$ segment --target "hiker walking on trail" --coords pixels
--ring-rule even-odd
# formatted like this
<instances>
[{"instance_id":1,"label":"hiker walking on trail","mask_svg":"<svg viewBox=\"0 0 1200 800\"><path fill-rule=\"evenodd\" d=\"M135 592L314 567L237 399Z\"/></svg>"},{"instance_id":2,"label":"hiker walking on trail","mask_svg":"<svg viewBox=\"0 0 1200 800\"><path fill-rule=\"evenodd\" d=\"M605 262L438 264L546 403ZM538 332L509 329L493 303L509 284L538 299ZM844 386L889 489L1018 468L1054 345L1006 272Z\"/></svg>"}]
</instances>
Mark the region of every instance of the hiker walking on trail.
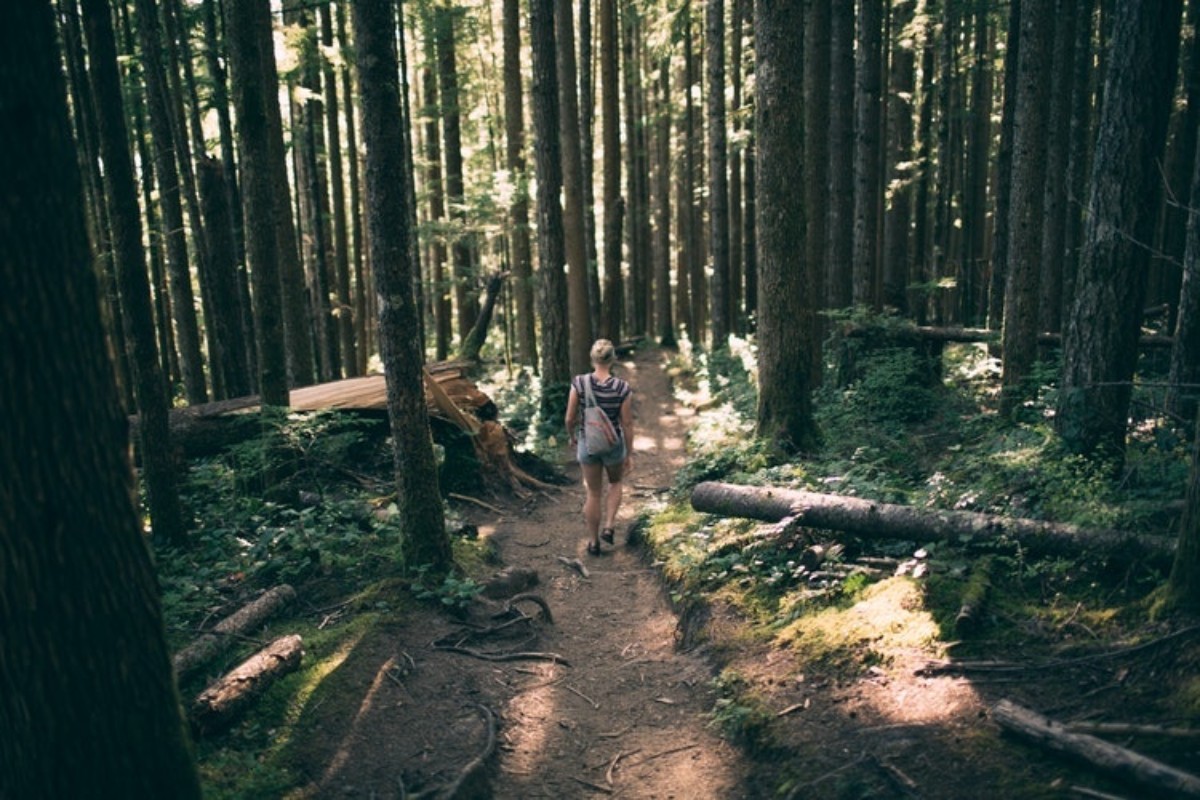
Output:
<instances>
[{"instance_id":1,"label":"hiker walking on trail","mask_svg":"<svg viewBox=\"0 0 1200 800\"><path fill-rule=\"evenodd\" d=\"M617 357L613 343L606 339L599 339L592 346L590 354L593 371L572 378L565 419L570 441L582 470L586 491L584 514L588 537L587 552L597 556L601 551L601 540L611 545L614 540L614 527L622 496L622 479L632 468L633 417L631 403L632 390L628 383L611 373ZM608 477L608 490L604 492L604 475Z\"/></svg>"}]
</instances>

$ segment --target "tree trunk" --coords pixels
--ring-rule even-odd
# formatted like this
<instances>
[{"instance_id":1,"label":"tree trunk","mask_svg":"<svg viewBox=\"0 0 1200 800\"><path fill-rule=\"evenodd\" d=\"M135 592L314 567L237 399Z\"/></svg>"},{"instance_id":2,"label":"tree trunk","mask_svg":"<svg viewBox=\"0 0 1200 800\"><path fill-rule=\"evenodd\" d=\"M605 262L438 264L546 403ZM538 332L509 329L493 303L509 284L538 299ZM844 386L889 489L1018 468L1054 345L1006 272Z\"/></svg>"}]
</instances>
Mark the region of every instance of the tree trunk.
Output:
<instances>
[{"instance_id":1,"label":"tree trunk","mask_svg":"<svg viewBox=\"0 0 1200 800\"><path fill-rule=\"evenodd\" d=\"M461 138L461 114L455 36L455 15L462 12L439 4L433 8L441 118L443 125L446 190L450 219L455 223L452 243L454 294L457 316L457 333L460 339L466 336L474 324L477 313L477 293L473 286L474 279L471 250L467 235L464 196L463 156Z\"/></svg>"},{"instance_id":2,"label":"tree trunk","mask_svg":"<svg viewBox=\"0 0 1200 800\"><path fill-rule=\"evenodd\" d=\"M348 158L350 233L352 244L352 269L354 281L354 323L358 374L365 374L368 366L368 357L371 351L370 340L371 327L367 283L369 279L364 266L364 236L362 224L363 216L360 188L360 151L358 145L356 116L358 112L357 104L353 100L353 71L350 67L348 55L350 51L346 33L346 14L344 2L336 5L336 21L338 46L343 58L341 70L342 95L345 99L346 111L346 141Z\"/></svg>"},{"instance_id":3,"label":"tree trunk","mask_svg":"<svg viewBox=\"0 0 1200 800\"><path fill-rule=\"evenodd\" d=\"M921 42L921 104L916 131L917 151L915 161L916 168L913 217L913 253L908 275L909 288L907 305L910 316L920 324L927 323L929 316L929 286L933 281L931 267L932 257L930 243L930 205L934 182L934 166L932 159L935 71L935 34L927 27ZM1019 0L1011 0L1012 6L1016 6Z\"/></svg>"},{"instance_id":4,"label":"tree trunk","mask_svg":"<svg viewBox=\"0 0 1200 800\"><path fill-rule=\"evenodd\" d=\"M1133 2L1119 6L1113 24L1113 35L1102 116L1100 120L1076 294L1064 337L1064 371L1055 425L1069 451L1122 457L1140 329L1146 252L1142 243L1150 241L1160 194L1159 160L1163 151L1178 46L1181 10L1179 0L1155 3Z\"/></svg>"},{"instance_id":5,"label":"tree trunk","mask_svg":"<svg viewBox=\"0 0 1200 800\"><path fill-rule=\"evenodd\" d=\"M275 640L205 690L192 702L188 715L195 730L201 735L210 735L226 728L277 680L299 668L303 653L301 636L290 635Z\"/></svg>"},{"instance_id":6,"label":"tree trunk","mask_svg":"<svg viewBox=\"0 0 1200 800\"><path fill-rule=\"evenodd\" d=\"M671 169L670 58L664 56L659 63L658 95L656 106L655 136L656 156L656 200L655 291L657 338L661 346L671 348L677 346L670 277L671 273L671 211L670 196L672 184Z\"/></svg>"},{"instance_id":7,"label":"tree trunk","mask_svg":"<svg viewBox=\"0 0 1200 800\"><path fill-rule=\"evenodd\" d=\"M444 574L453 563L445 524L423 386L421 343L417 337L419 311L414 298L409 221L406 184L411 178L405 171L396 56L390 8L371 0L355 0L353 5L357 64L362 101L363 135L367 158L366 184L371 261L379 304L379 335L388 395L388 410L392 433L405 564L429 566L434 574Z\"/></svg>"},{"instance_id":8,"label":"tree trunk","mask_svg":"<svg viewBox=\"0 0 1200 800\"><path fill-rule=\"evenodd\" d=\"M703 345L707 328L707 285L704 254L705 246L703 210L697 187L703 185L702 165L703 141L702 129L697 123L698 113L694 99L701 90L701 78L692 33L693 21L691 0L685 0L683 13L687 16L685 38L685 134L684 138L688 226L686 247L689 290L689 338L694 345Z\"/></svg>"},{"instance_id":9,"label":"tree trunk","mask_svg":"<svg viewBox=\"0 0 1200 800\"><path fill-rule=\"evenodd\" d=\"M828 128L829 146L829 181L827 202L828 216L826 260L827 307L833 309L846 308L854 302L852 291L852 254L854 223L854 104L846 100L854 96L854 3L844 1L831 3L830 40L831 63L829 82L830 107L831 111Z\"/></svg>"},{"instance_id":10,"label":"tree trunk","mask_svg":"<svg viewBox=\"0 0 1200 800\"><path fill-rule=\"evenodd\" d=\"M1047 99L1050 84L1046 79L1052 64L1051 42L1054 29L1054 0L1023 0L1021 8L1019 57L1014 116L1014 140L1003 333L1003 360L1001 405L1002 413L1009 414L1017 408L1030 392L1027 382L1037 357L1038 304L1041 269L1041 249L1048 117Z\"/></svg>"},{"instance_id":11,"label":"tree trunk","mask_svg":"<svg viewBox=\"0 0 1200 800\"><path fill-rule=\"evenodd\" d=\"M337 306L334 310L334 320L337 330L341 364L347 378L359 375L354 326L354 317L363 311L352 305L346 205L338 92L333 63L327 55L322 56L326 120L326 141L332 211L334 270ZM333 47L333 24L330 9L328 5L319 8L322 47L327 54ZM345 98L348 116L354 112L349 106L351 99L348 94Z\"/></svg>"},{"instance_id":12,"label":"tree trunk","mask_svg":"<svg viewBox=\"0 0 1200 800\"><path fill-rule=\"evenodd\" d=\"M992 708L992 717L1002 728L1053 751L1079 759L1105 772L1156 793L1163 792L1172 797L1200 798L1200 778L1091 735L1069 732L1060 723L1007 700L1002 700Z\"/></svg>"},{"instance_id":13,"label":"tree trunk","mask_svg":"<svg viewBox=\"0 0 1200 800\"><path fill-rule=\"evenodd\" d=\"M1182 269L1183 273L1170 362L1166 407L1180 424L1189 425L1196 417L1200 394L1200 307L1200 210L1200 158L1199 153L1194 164L1194 173L1188 206L1187 243L1183 258Z\"/></svg>"},{"instance_id":14,"label":"tree trunk","mask_svg":"<svg viewBox=\"0 0 1200 800\"><path fill-rule=\"evenodd\" d=\"M595 81L593 66L592 0L579 0L579 42L578 53L579 75L579 116L582 169L582 190L584 225L585 257L587 272L590 329L596 333L601 327L602 302L596 234L595 203L595 138L594 134L595 110Z\"/></svg>"},{"instance_id":15,"label":"tree trunk","mask_svg":"<svg viewBox=\"0 0 1200 800\"><path fill-rule=\"evenodd\" d=\"M604 290L600 334L614 341L619 341L621 336L623 307L623 287L621 271L622 221L625 205L621 196L621 160L618 65L617 0L600 0L600 62L603 163L603 206L604 210L603 247Z\"/></svg>"},{"instance_id":16,"label":"tree trunk","mask_svg":"<svg viewBox=\"0 0 1200 800\"><path fill-rule=\"evenodd\" d=\"M858 0L857 26L858 33L855 51L854 133L852 299L856 306L876 308L877 239L880 172L881 81L882 71L881 37L883 10L883 0Z\"/></svg>"},{"instance_id":17,"label":"tree trunk","mask_svg":"<svg viewBox=\"0 0 1200 800\"><path fill-rule=\"evenodd\" d=\"M1078 263L1082 239L1084 201L1086 197L1091 154L1094 101L1096 79L1093 64L1095 60L1093 19L1096 0L1077 0L1075 57L1073 71L1067 176L1068 190L1063 248L1062 289L1064 318L1074 299Z\"/></svg>"},{"instance_id":18,"label":"tree trunk","mask_svg":"<svg viewBox=\"0 0 1200 800\"><path fill-rule=\"evenodd\" d=\"M436 229L445 227L445 213L438 120L439 114L429 113L425 119L425 182L429 205L429 219L435 230L432 236L430 260L431 264L435 338L435 358L442 360L448 357L453 332L451 283L446 273L447 251L444 234ZM426 108L438 109L437 83L432 70L424 69L422 74ZM426 49L433 47L433 42L427 39Z\"/></svg>"},{"instance_id":19,"label":"tree trunk","mask_svg":"<svg viewBox=\"0 0 1200 800\"><path fill-rule=\"evenodd\" d=\"M1011 0L1008 20L1004 74L1003 103L999 144L996 160L995 223L993 233L992 268L988 293L988 327L998 331L1002 328L1005 312L1005 297L1010 269L1009 248L1011 221L1012 171L1019 61L1021 44L1021 10L1024 0Z\"/></svg>"},{"instance_id":20,"label":"tree trunk","mask_svg":"<svg viewBox=\"0 0 1200 800\"><path fill-rule=\"evenodd\" d=\"M802 55L803 51L802 4L784 0L757 0L755 11L756 58L756 125L758 160L760 282L759 293L759 396L757 420L758 434L791 452L802 451L815 445L818 437L812 413L809 367L813 329L813 300L806 284L807 273L802 260L805 249L805 216L803 187L803 154L797 143L802 141L803 109Z\"/></svg>"},{"instance_id":21,"label":"tree trunk","mask_svg":"<svg viewBox=\"0 0 1200 800\"><path fill-rule=\"evenodd\" d=\"M157 352L133 167L129 149L111 14L107 5L96 0L85 0L83 8L100 153L105 165L105 193L112 235L113 257L122 299L123 322L136 400L144 424L140 431L147 497L154 533L165 541L179 545L186 538L187 528L180 501L167 422L169 402Z\"/></svg>"},{"instance_id":22,"label":"tree trunk","mask_svg":"<svg viewBox=\"0 0 1200 800\"><path fill-rule=\"evenodd\" d=\"M747 332L748 321L744 313L745 285L743 254L744 226L742 188L742 132L745 128L743 106L743 35L750 3L745 0L732 0L730 24L730 65L731 103L729 111L733 138L730 142L728 173L729 199L730 320L732 332L743 335ZM809 258L809 266L824 262ZM819 138L819 134L808 134L809 141ZM809 216L810 226L814 217L824 216L815 214ZM805 69L806 80L809 73L807 63ZM806 85L806 105L808 93Z\"/></svg>"},{"instance_id":23,"label":"tree trunk","mask_svg":"<svg viewBox=\"0 0 1200 800\"><path fill-rule=\"evenodd\" d=\"M905 0L893 5L894 31L888 107L889 125L886 172L891 184L889 209L885 212L882 263L882 305L902 313L908 311L908 290L910 262L910 229L912 221L913 182L916 174L912 166L913 150L913 109L911 99L915 89L916 44L904 33L913 22L916 2Z\"/></svg>"},{"instance_id":24,"label":"tree trunk","mask_svg":"<svg viewBox=\"0 0 1200 800\"><path fill-rule=\"evenodd\" d=\"M557 64L560 113L559 122L563 178L564 240L567 270L569 345L568 355L571 373L578 374L588 371L590 346L593 340L588 292L587 258L584 227L583 183L579 123L579 111L572 7L572 3L558 3L555 7Z\"/></svg>"},{"instance_id":25,"label":"tree trunk","mask_svg":"<svg viewBox=\"0 0 1200 800\"><path fill-rule=\"evenodd\" d=\"M5 177L6 206L0 224L5 254L0 260L0 337L9 355L0 361L0 466L6 499L0 512L0 608L4 608L4 656L0 660L0 797L201 797L171 675L155 576L135 504L126 427L104 341L82 205L82 184L67 116L66 95L50 3L10 3L0 38L0 171ZM89 16L112 28L107 4L96 3ZM90 53L115 70L115 46ZM119 101L105 113L122 114ZM131 172L125 192L134 195Z\"/></svg>"},{"instance_id":26,"label":"tree trunk","mask_svg":"<svg viewBox=\"0 0 1200 800\"><path fill-rule=\"evenodd\" d=\"M199 326L195 311L187 244L184 229L179 173L177 166L161 54L161 46L156 5L150 0L137 0L137 31L140 43L147 102L154 149L155 168L158 177L163 229L160 234L166 245L172 307L180 354L180 366L188 403L204 403L207 398Z\"/></svg>"},{"instance_id":27,"label":"tree trunk","mask_svg":"<svg viewBox=\"0 0 1200 800\"><path fill-rule=\"evenodd\" d=\"M971 72L971 106L973 110L969 117L964 194L963 273L966 279L962 294L962 324L981 325L986 316L989 268L988 263L988 185L992 148L993 129L991 121L994 110L993 73L992 64L994 57L993 34L990 21L993 10L979 5L975 10L973 62Z\"/></svg>"},{"instance_id":28,"label":"tree trunk","mask_svg":"<svg viewBox=\"0 0 1200 800\"><path fill-rule=\"evenodd\" d=\"M707 0L705 49L707 73L708 177L710 219L709 232L709 253L712 272L710 313L712 330L712 348L717 349L727 347L731 326L730 291L728 159L727 148L725 91L725 0Z\"/></svg>"},{"instance_id":29,"label":"tree trunk","mask_svg":"<svg viewBox=\"0 0 1200 800\"><path fill-rule=\"evenodd\" d=\"M270 41L268 10L253 0L228 0L225 11L233 93L238 122L237 130L242 170L248 259L252 268L258 355L260 392L265 406L287 407L288 401L288 352L284 346L284 323L282 310L278 222L280 214L290 217L286 193L279 197L271 140L272 135L268 106L277 103L274 95L275 83L263 81L265 59L269 57L262 49L264 41ZM260 29L267 25L266 37Z\"/></svg>"},{"instance_id":30,"label":"tree trunk","mask_svg":"<svg viewBox=\"0 0 1200 800\"><path fill-rule=\"evenodd\" d=\"M805 20L804 63L805 125L805 204L812 211L807 214L806 259L812 295L810 302L815 309L826 308L828 272L827 268L828 226L829 216L826 212L830 177L830 114L831 0L808 0ZM818 332L813 338L814 349L811 360L815 384L820 382L822 363L821 330L825 325L817 319Z\"/></svg>"},{"instance_id":31,"label":"tree trunk","mask_svg":"<svg viewBox=\"0 0 1200 800\"><path fill-rule=\"evenodd\" d=\"M535 369L538 364L529 217L529 179L525 154L524 100L521 76L520 15L519 0L504 0L504 68L507 165L516 188L509 214L512 270L514 275L514 292L516 304L518 355L520 362Z\"/></svg>"},{"instance_id":32,"label":"tree trunk","mask_svg":"<svg viewBox=\"0 0 1200 800\"><path fill-rule=\"evenodd\" d=\"M769 487L755 487L705 481L693 489L691 503L696 511L776 522L792 516L799 525L837 530L869 538L891 538L925 542L945 540L959 543L970 540L992 544L1002 537L1010 538L1031 551L1049 554L1073 554L1100 548L1112 550L1134 543L1153 556L1170 553L1171 541L1163 537L1152 537L1111 530L1082 528L1072 525L964 511L927 510L851 497Z\"/></svg>"}]
</instances>

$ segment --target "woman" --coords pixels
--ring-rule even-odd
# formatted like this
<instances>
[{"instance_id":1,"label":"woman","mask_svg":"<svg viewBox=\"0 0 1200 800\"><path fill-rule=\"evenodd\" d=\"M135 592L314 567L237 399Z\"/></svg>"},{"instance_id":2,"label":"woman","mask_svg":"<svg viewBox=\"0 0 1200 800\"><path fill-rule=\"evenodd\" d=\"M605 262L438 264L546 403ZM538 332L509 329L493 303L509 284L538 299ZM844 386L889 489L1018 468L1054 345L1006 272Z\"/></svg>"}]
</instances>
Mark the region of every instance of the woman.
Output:
<instances>
[{"instance_id":1,"label":"woman","mask_svg":"<svg viewBox=\"0 0 1200 800\"><path fill-rule=\"evenodd\" d=\"M627 382L613 375L611 370L616 361L615 347L608 339L600 339L593 344L590 354L593 372L576 376L572 379L565 419L567 429L581 467L587 494L583 511L589 539L586 550L593 556L601 553L601 541L613 544L615 521L622 497L622 479L632 468L633 418L631 404L632 390ZM596 403L613 424L618 435L618 442L610 451L601 455L591 455L580 433L582 400L587 394L588 382ZM609 482L607 496L603 491L605 473Z\"/></svg>"}]
</instances>

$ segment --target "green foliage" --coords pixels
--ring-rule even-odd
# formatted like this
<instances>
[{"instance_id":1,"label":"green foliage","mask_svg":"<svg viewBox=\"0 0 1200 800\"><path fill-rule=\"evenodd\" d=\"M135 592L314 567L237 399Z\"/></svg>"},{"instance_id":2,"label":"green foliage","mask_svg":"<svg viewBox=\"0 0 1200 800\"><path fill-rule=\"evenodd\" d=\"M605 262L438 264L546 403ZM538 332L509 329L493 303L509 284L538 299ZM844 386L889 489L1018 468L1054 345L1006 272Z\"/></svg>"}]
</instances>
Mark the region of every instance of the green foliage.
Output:
<instances>
[{"instance_id":1,"label":"green foliage","mask_svg":"<svg viewBox=\"0 0 1200 800\"><path fill-rule=\"evenodd\" d=\"M725 669L713 681L713 687L719 695L710 714L710 726L718 729L724 737L747 748L752 752L769 748L772 743L770 725L773 717L763 701L754 694L748 681L736 671Z\"/></svg>"},{"instance_id":2,"label":"green foliage","mask_svg":"<svg viewBox=\"0 0 1200 800\"><path fill-rule=\"evenodd\" d=\"M470 577L460 577L452 574L443 576L439 579L429 574L428 565L422 565L416 568L413 583L413 594L418 599L437 602L456 615L465 613L483 588Z\"/></svg>"}]
</instances>

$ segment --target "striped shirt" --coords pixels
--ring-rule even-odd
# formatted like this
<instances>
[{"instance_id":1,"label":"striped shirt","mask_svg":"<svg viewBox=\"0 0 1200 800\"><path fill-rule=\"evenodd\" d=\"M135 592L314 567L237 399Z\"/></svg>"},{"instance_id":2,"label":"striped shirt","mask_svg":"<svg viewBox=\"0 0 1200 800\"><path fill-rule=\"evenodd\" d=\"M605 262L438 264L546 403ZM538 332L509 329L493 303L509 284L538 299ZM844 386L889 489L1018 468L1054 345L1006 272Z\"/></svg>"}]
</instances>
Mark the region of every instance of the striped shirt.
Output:
<instances>
[{"instance_id":1,"label":"striped shirt","mask_svg":"<svg viewBox=\"0 0 1200 800\"><path fill-rule=\"evenodd\" d=\"M586 391L584 381L590 381L596 405L603 409L616 428L620 433L620 409L625 399L631 395L631 388L626 381L611 375L605 381L600 381L595 378L593 373L574 376L571 384L577 394L581 408L586 405Z\"/></svg>"}]
</instances>

